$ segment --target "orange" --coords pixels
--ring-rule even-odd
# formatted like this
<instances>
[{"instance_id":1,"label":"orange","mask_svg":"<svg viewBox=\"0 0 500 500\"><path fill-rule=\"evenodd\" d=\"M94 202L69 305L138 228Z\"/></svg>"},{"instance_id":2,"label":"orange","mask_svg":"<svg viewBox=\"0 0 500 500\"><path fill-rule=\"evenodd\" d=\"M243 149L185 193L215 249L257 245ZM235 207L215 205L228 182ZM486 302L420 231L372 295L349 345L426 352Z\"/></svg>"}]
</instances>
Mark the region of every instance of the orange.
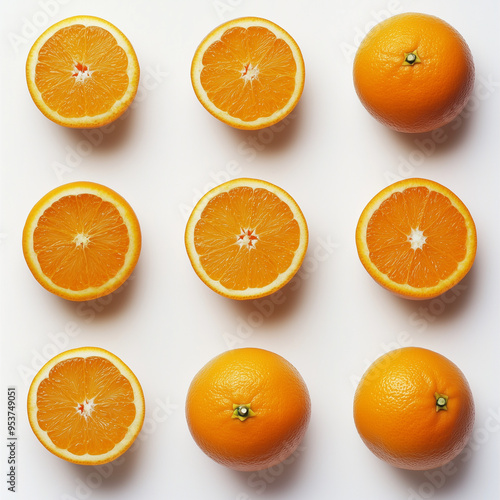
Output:
<instances>
[{"instance_id":1,"label":"orange","mask_svg":"<svg viewBox=\"0 0 500 500\"><path fill-rule=\"evenodd\" d=\"M185 243L188 255L194 270L205 284L221 295L235 299L252 299L271 294L286 284L299 269L306 252L308 240L307 224L299 207L290 195L281 188L262 180L243 178L224 183L205 194L195 207L188 221L185 233Z\"/></svg>"},{"instance_id":2,"label":"orange","mask_svg":"<svg viewBox=\"0 0 500 500\"><path fill-rule=\"evenodd\" d=\"M380 122L398 131L416 133L429 131L443 126L453 120L464 108L471 94L474 83L474 67L472 55L462 36L451 26L437 17L416 13L404 13L392 17L376 25L367 35L360 45L354 60L353 74L355 89L363 105Z\"/></svg>"},{"instance_id":3,"label":"orange","mask_svg":"<svg viewBox=\"0 0 500 500\"><path fill-rule=\"evenodd\" d=\"M53 293L69 300L80 301L94 299L110 293L116 289L129 277L135 266L139 257L141 246L141 234L138 220L133 210L123 197L109 188L92 182L73 182L59 187L46 194L33 208L29 214L24 228L22 245L25 259L33 275L42 286Z\"/></svg>"},{"instance_id":4,"label":"orange","mask_svg":"<svg viewBox=\"0 0 500 500\"><path fill-rule=\"evenodd\" d=\"M102 464L113 460L122 454L132 445L143 424L145 412L144 395L138 380L128 367L115 355L103 349L95 347L82 347L63 352L46 363L34 378L28 393L28 415L30 424L36 436L47 449L57 456L73 463L92 465Z\"/></svg>"},{"instance_id":5,"label":"orange","mask_svg":"<svg viewBox=\"0 0 500 500\"><path fill-rule=\"evenodd\" d=\"M36 105L45 116L62 126L81 128L91 128L106 125L123 114L133 100L138 88L140 68L133 48L129 41L121 31L110 23L97 17L87 16L75 16L61 21L47 29L36 41L29 52L26 67L28 89Z\"/></svg>"},{"instance_id":6,"label":"orange","mask_svg":"<svg viewBox=\"0 0 500 500\"><path fill-rule=\"evenodd\" d=\"M378 358L367 370L359 384L354 397L354 419L356 427L363 441L376 456L396 467L414 470L425 470L439 467L452 460L463 450L472 432L475 412L473 399L468 382L458 367L444 356L430 350L414 347L407 347L392 351Z\"/></svg>"},{"instance_id":7,"label":"orange","mask_svg":"<svg viewBox=\"0 0 500 500\"><path fill-rule=\"evenodd\" d=\"M250 471L268 468L284 460L295 451L306 431L310 417L310 399L307 387L300 374L287 360L270 351L254 348L242 348L224 352L210 361L196 374L189 388L186 403L186 416L189 429L195 441L205 454L217 462L235 470Z\"/></svg>"},{"instance_id":8,"label":"orange","mask_svg":"<svg viewBox=\"0 0 500 500\"><path fill-rule=\"evenodd\" d=\"M440 295L458 283L467 273L473 264L476 252L477 240L474 222L468 210L461 200L447 188L430 180L414 178L397 182L384 189L373 198L362 212L356 230L356 244L360 260L371 276L381 285L395 293L408 298L417 299L428 299Z\"/></svg>"},{"instance_id":9,"label":"orange","mask_svg":"<svg viewBox=\"0 0 500 500\"><path fill-rule=\"evenodd\" d=\"M273 22L258 17L245 17L226 22L209 33L196 50L191 66L191 79L195 93L201 103L211 114L225 123L240 129L259 129L270 126L287 116L297 104L303 91L305 74L303 57L297 44L287 32Z\"/></svg>"}]
</instances>

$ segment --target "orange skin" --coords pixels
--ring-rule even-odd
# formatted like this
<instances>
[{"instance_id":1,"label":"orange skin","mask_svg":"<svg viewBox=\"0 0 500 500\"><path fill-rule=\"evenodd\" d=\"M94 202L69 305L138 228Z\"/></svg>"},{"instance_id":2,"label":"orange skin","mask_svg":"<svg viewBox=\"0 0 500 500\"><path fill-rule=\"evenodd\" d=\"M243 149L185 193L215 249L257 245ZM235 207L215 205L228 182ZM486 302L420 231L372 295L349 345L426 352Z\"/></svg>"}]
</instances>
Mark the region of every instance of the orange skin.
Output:
<instances>
[{"instance_id":1,"label":"orange skin","mask_svg":"<svg viewBox=\"0 0 500 500\"><path fill-rule=\"evenodd\" d=\"M265 469L284 460L293 453L303 438L309 422L311 407L308 390L298 371L282 357L266 350L254 348L243 348L225 352L213 359L200 370L191 383L186 400L186 418L191 433L198 446L211 458L221 464L236 470L249 471ZM254 415L242 420L233 417L233 405L249 404Z\"/></svg>"},{"instance_id":2,"label":"orange skin","mask_svg":"<svg viewBox=\"0 0 500 500\"><path fill-rule=\"evenodd\" d=\"M426 470L439 467L452 460L463 450L472 432L475 412L473 398L467 381L458 367L442 355L423 348L409 347L392 351L378 358L367 370L357 388L354 399L354 418L356 427L363 441L374 454L395 467L413 470ZM436 411L439 397L447 396L446 408Z\"/></svg>"},{"instance_id":3,"label":"orange skin","mask_svg":"<svg viewBox=\"0 0 500 500\"><path fill-rule=\"evenodd\" d=\"M464 108L471 94L474 83L474 67L472 55L462 36L451 26L437 17L414 13L404 13L392 17L380 23L371 30L360 45L354 61L353 74L355 89L363 105L375 118L387 126L401 132L417 133L430 131L443 126L453 120ZM412 63L405 62L406 55L415 51L419 59Z\"/></svg>"}]
</instances>

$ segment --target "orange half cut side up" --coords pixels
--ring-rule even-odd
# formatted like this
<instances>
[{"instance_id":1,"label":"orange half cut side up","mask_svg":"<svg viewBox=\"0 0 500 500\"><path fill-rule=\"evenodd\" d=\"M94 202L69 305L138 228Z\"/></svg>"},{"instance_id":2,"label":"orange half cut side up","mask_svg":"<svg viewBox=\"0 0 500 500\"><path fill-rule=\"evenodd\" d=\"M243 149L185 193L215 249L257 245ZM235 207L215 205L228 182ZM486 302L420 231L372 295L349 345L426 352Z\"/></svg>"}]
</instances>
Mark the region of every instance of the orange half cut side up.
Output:
<instances>
[{"instance_id":1,"label":"orange half cut side up","mask_svg":"<svg viewBox=\"0 0 500 500\"><path fill-rule=\"evenodd\" d=\"M76 16L64 20L51 27L42 34L32 47L27 60L26 73L29 91L35 103L48 118L62 125L70 127L87 128L103 126L120 116L131 103L137 91L139 80L139 65L133 47L125 36L113 25L102 19L90 16Z\"/></svg>"},{"instance_id":2,"label":"orange half cut side up","mask_svg":"<svg viewBox=\"0 0 500 500\"><path fill-rule=\"evenodd\" d=\"M365 209L358 224L356 239L359 253L363 265L379 283L397 293L414 298L430 298L446 291L460 281L472 265L476 250L476 232L473 220L464 204L448 189L432 181L421 179L410 179L392 185L375 197Z\"/></svg>"},{"instance_id":3,"label":"orange half cut side up","mask_svg":"<svg viewBox=\"0 0 500 500\"><path fill-rule=\"evenodd\" d=\"M60 354L48 362L35 377L30 387L28 398L28 414L31 426L36 436L47 449L61 458L76 463L94 465L111 461L128 449L141 429L144 418L144 396L137 378L121 360L110 352L94 347L72 349Z\"/></svg>"},{"instance_id":4,"label":"orange half cut side up","mask_svg":"<svg viewBox=\"0 0 500 500\"><path fill-rule=\"evenodd\" d=\"M76 182L61 186L50 192L35 205L28 216L23 235L23 249L26 261L35 278L48 290L67 299L79 301L94 299L112 292L117 288L129 277L137 262L141 246L141 236L139 224L135 213L125 199L111 189L95 183L83 182Z\"/></svg>"},{"instance_id":5,"label":"orange half cut side up","mask_svg":"<svg viewBox=\"0 0 500 500\"><path fill-rule=\"evenodd\" d=\"M308 235L306 222L297 204L285 191L267 182L254 179L238 179L221 185L205 195L194 209L186 228L186 247L192 264L199 277L211 288L225 296L240 299L254 298L272 293L289 281L301 265L307 246Z\"/></svg>"},{"instance_id":6,"label":"orange half cut side up","mask_svg":"<svg viewBox=\"0 0 500 500\"><path fill-rule=\"evenodd\" d=\"M203 41L198 48L193 59L191 75L194 90L199 100L209 112L224 122L237 128L248 129L258 129L272 125L290 113L297 103L303 90L305 74L303 59L299 47L290 35L277 25L264 19L248 17L236 19L223 24L211 32Z\"/></svg>"}]
</instances>

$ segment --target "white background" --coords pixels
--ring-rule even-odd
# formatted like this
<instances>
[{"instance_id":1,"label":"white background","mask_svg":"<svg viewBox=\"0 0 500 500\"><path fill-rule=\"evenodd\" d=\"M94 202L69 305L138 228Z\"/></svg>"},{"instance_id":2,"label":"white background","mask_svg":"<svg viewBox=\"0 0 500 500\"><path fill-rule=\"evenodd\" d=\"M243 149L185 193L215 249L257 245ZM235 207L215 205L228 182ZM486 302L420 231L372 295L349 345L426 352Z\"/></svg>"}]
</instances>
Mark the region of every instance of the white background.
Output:
<instances>
[{"instance_id":1,"label":"white background","mask_svg":"<svg viewBox=\"0 0 500 500\"><path fill-rule=\"evenodd\" d=\"M18 499L36 499L279 499L332 498L380 500L429 498L461 500L498 498L500 419L498 307L499 120L500 80L498 20L499 8L496 0L473 2L466 0L417 1L387 0L355 1L241 0L169 1L27 0L1 3L1 23L1 269L2 381L0 391L0 448L0 498L7 496L6 399L7 386L18 387ZM309 429L299 451L288 462L263 473L240 473L222 467L203 455L191 438L184 417L185 394L192 377L208 360L228 348L256 345L279 353L295 365L309 385L313 408ZM351 417L354 387L367 366L385 351L406 345L424 346L446 355L462 369L469 381L476 400L476 425L470 446L448 468L430 473L396 470L373 456L358 437ZM207 288L194 273L184 250L183 234L188 214L199 197L211 186L239 176L263 178L286 189L302 207L310 228L310 247L299 277L278 296L254 302L235 302L219 296ZM474 97L461 120L444 129L444 139L437 143L431 134L417 136L394 133L376 122L362 107L353 89L351 72L355 48L368 29L383 18L407 10L438 15L460 31L471 48L477 68ZM431 178L451 188L470 209L478 229L478 253L472 271L455 290L434 301L413 302L397 298L377 285L359 264L353 235L361 210L378 191L399 178L416 176ZM81 305L60 299L37 285L22 257L21 236L26 216L36 201L57 185L78 180L96 181L115 189L133 205L143 228L143 250L132 280L108 298ZM97 469L67 463L48 453L31 433L24 406L30 381L43 362L62 350L85 345L102 346L120 356L140 378L147 401L146 421L136 446L112 464ZM134 44L141 66L141 88L132 110L110 130L89 135L53 124L38 111L27 92L24 69L28 49L43 30L60 19L79 14L99 15L117 25ZM307 74L303 97L288 123L273 132L244 132L227 127L208 114L194 96L188 71L196 46L208 32L223 21L246 14L269 18L287 30L302 48Z\"/></svg>"}]
</instances>

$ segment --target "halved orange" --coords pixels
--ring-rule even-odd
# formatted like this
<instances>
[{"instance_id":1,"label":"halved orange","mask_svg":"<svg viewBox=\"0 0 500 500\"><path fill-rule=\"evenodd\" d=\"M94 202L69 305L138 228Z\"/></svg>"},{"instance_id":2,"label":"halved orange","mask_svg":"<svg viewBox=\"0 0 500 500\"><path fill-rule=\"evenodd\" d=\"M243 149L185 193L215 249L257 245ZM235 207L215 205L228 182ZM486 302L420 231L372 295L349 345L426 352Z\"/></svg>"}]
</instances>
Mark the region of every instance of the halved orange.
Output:
<instances>
[{"instance_id":1,"label":"halved orange","mask_svg":"<svg viewBox=\"0 0 500 500\"><path fill-rule=\"evenodd\" d=\"M252 299L271 294L286 284L300 268L306 252L308 241L308 228L301 210L292 197L284 190L268 182L255 179L241 178L224 183L205 194L195 207L188 221L185 233L185 243L188 255L194 270L205 284L221 295L235 299Z\"/></svg>"},{"instance_id":2,"label":"halved orange","mask_svg":"<svg viewBox=\"0 0 500 500\"><path fill-rule=\"evenodd\" d=\"M245 17L229 21L219 26L206 36L197 49L192 62L191 77L194 90L202 105L214 116L227 124L240 129L259 129L272 125L287 116L297 104L303 91L305 75L304 61L299 46L287 32L273 22L258 17Z\"/></svg>"},{"instance_id":3,"label":"halved orange","mask_svg":"<svg viewBox=\"0 0 500 500\"><path fill-rule=\"evenodd\" d=\"M81 15L62 20L49 28L36 40L29 53L26 65L26 73L28 88L35 103L42 113L54 122L67 127L90 128L103 126L118 118L128 107L134 98L138 89L140 69L136 54L130 42L120 30L110 23L100 18Z\"/></svg>"},{"instance_id":4,"label":"halved orange","mask_svg":"<svg viewBox=\"0 0 500 500\"><path fill-rule=\"evenodd\" d=\"M138 260L141 247L141 235L139 223L133 210L124 198L110 188L91 182L73 182L59 187L46 194L33 208L29 214L23 232L23 250L26 261L32 273L42 286L53 293L70 300L81 301L94 299L110 293L119 287L130 275Z\"/></svg>"},{"instance_id":5,"label":"halved orange","mask_svg":"<svg viewBox=\"0 0 500 500\"><path fill-rule=\"evenodd\" d=\"M127 366L115 355L103 349L95 347L82 347L63 352L46 363L34 378L29 390L27 404L29 421L35 435L46 448L57 456L73 463L92 465L102 464L115 459L130 447L141 430L145 414L145 405L143 391L137 378Z\"/></svg>"},{"instance_id":6,"label":"halved orange","mask_svg":"<svg viewBox=\"0 0 500 500\"><path fill-rule=\"evenodd\" d=\"M361 262L369 273L379 284L401 296L416 299L428 299L440 295L458 283L469 271L474 261L477 244L476 228L468 209L460 199L446 187L427 179L412 178L397 182L384 189L373 198L362 212L356 230L356 245Z\"/></svg>"}]
</instances>

